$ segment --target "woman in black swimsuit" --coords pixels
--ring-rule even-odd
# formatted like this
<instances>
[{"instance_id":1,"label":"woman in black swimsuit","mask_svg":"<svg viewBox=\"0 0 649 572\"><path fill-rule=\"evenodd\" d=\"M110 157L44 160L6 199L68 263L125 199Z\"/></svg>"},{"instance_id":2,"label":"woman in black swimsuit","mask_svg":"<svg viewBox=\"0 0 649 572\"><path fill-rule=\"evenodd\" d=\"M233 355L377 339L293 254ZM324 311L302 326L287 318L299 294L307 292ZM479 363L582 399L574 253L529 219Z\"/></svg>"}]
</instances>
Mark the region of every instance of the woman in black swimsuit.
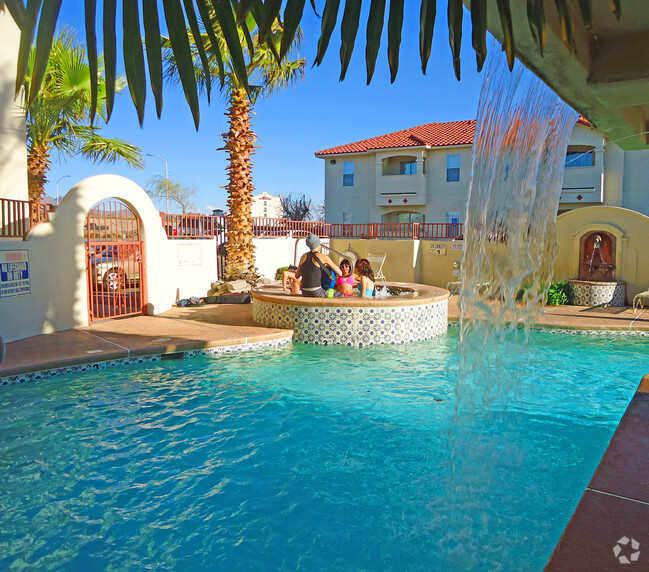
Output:
<instances>
[{"instance_id":1,"label":"woman in black swimsuit","mask_svg":"<svg viewBox=\"0 0 649 572\"><path fill-rule=\"evenodd\" d=\"M296 278L302 278L302 295L306 297L327 297L327 291L322 284L331 284L333 277L342 275L340 268L326 255L320 252L321 242L317 235L311 234L306 238L306 244L310 248L310 252L302 256L300 263L296 272ZM341 295L338 291L334 295Z\"/></svg>"}]
</instances>

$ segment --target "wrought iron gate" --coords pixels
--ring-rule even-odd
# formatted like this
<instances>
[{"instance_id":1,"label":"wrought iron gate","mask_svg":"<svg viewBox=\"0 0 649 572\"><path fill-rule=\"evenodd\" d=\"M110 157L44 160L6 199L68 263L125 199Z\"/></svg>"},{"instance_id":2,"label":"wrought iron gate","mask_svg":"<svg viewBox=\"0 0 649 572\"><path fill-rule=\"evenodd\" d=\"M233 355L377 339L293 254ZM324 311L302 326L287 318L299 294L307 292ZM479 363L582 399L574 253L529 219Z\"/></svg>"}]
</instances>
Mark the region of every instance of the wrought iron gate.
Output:
<instances>
[{"instance_id":1,"label":"wrought iron gate","mask_svg":"<svg viewBox=\"0 0 649 572\"><path fill-rule=\"evenodd\" d=\"M100 202L88 214L84 231L86 242L86 270L89 300L89 322L110 318L141 314L144 304L145 278L143 254L143 244L140 239L140 220L124 203L114 200Z\"/></svg>"}]
</instances>

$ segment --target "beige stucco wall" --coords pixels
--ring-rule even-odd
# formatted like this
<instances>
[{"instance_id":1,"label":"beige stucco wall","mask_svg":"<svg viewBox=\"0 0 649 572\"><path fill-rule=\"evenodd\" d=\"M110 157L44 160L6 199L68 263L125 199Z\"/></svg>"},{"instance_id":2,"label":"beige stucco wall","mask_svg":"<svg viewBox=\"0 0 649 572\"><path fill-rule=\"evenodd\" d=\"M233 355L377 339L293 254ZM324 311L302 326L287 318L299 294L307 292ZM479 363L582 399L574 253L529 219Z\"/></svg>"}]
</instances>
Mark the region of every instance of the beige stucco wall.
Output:
<instances>
[{"instance_id":1,"label":"beige stucco wall","mask_svg":"<svg viewBox=\"0 0 649 572\"><path fill-rule=\"evenodd\" d=\"M580 237L587 232L596 230L607 231L616 237L616 279L627 282L627 304L638 292L646 290L649 285L649 217L624 208L605 206L593 206L574 210L560 215L557 219L559 250L554 272L554 281L578 278Z\"/></svg>"},{"instance_id":2,"label":"beige stucco wall","mask_svg":"<svg viewBox=\"0 0 649 572\"><path fill-rule=\"evenodd\" d=\"M146 314L156 314L169 310L178 297L205 296L216 276L216 240L168 240L163 228L157 211L145 191L129 179L114 175L102 175L82 180L71 188L49 221L35 227L25 241L0 241L0 250L29 250L31 294L0 298L0 333L6 341L88 325L88 298L85 265L85 245L83 228L88 211L97 203L108 198L115 198L124 202L140 217L145 260L145 292Z\"/></svg>"},{"instance_id":3,"label":"beige stucco wall","mask_svg":"<svg viewBox=\"0 0 649 572\"><path fill-rule=\"evenodd\" d=\"M19 41L19 30L10 15L5 11L0 11L0 35L2 46L0 50L0 198L19 200L28 200L27 181L27 162L25 130L25 118L23 110L14 98L14 89L16 77L17 56Z\"/></svg>"},{"instance_id":4,"label":"beige stucco wall","mask_svg":"<svg viewBox=\"0 0 649 572\"><path fill-rule=\"evenodd\" d=\"M257 270L261 277L274 279L278 268L295 264L298 262L303 254L309 251L304 238L280 237L260 237L252 239L255 249L255 262ZM329 240L327 239L322 239L322 245L329 246ZM327 249L323 247L323 253L328 253Z\"/></svg>"},{"instance_id":5,"label":"beige stucco wall","mask_svg":"<svg viewBox=\"0 0 649 572\"><path fill-rule=\"evenodd\" d=\"M331 247L341 253L351 249L361 258L365 257L370 253L386 253L386 258L383 268L383 273L389 282L412 282L436 286L444 288L450 282L459 280L459 266L461 262L463 241L442 240L438 241L344 239L331 239ZM339 257L333 256L335 262L339 262Z\"/></svg>"}]
</instances>

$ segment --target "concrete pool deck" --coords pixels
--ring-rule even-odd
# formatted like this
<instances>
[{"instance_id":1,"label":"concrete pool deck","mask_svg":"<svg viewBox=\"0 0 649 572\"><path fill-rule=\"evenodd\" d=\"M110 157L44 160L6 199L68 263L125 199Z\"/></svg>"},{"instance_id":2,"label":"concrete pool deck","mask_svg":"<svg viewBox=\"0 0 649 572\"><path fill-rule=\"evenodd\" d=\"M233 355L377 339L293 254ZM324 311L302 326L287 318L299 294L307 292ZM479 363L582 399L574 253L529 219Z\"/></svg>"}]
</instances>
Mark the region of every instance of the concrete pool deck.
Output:
<instances>
[{"instance_id":1,"label":"concrete pool deck","mask_svg":"<svg viewBox=\"0 0 649 572\"><path fill-rule=\"evenodd\" d=\"M286 340L292 338L292 331L259 325L252 320L252 304L216 304L192 308L175 307L167 312L154 316L141 316L101 321L86 327L32 337L8 343L6 349L6 358L0 365L0 378L26 373L109 360L157 354L167 354L200 349L230 346L274 340ZM649 309L634 312L632 308L596 308L572 306L546 307L537 323L539 327L587 330L649 331ZM458 296L449 298L448 311L449 322L457 321L459 314L457 304Z\"/></svg>"},{"instance_id":2,"label":"concrete pool deck","mask_svg":"<svg viewBox=\"0 0 649 572\"><path fill-rule=\"evenodd\" d=\"M156 316L139 316L98 322L88 327L32 337L7 344L5 360L0 365L0 378L26 373L103 361L149 355L174 354L187 351L277 341L290 341L293 331L257 325L252 319L252 304L217 305L192 308L176 308ZM649 375L647 375L629 405L588 487L584 493L547 566L547 570L570 571L618 570L623 556L633 558L635 541L641 548L637 565L628 569L647 570L649 535ZM633 312L632 307L610 308L562 306L545 308L537 323L538 327L551 328L629 332L649 332L649 309ZM448 307L449 321L458 321L457 296L451 296Z\"/></svg>"}]
</instances>

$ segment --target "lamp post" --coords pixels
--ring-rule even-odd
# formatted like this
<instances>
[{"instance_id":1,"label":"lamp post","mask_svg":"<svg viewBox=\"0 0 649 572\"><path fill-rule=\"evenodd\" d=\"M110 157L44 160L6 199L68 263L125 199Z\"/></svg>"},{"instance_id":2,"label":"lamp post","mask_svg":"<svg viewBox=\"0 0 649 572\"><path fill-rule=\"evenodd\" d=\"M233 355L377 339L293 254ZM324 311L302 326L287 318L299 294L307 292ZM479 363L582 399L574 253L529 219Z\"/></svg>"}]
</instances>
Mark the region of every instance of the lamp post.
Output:
<instances>
[{"instance_id":1,"label":"lamp post","mask_svg":"<svg viewBox=\"0 0 649 572\"><path fill-rule=\"evenodd\" d=\"M59 201L59 183L62 179L67 178L72 176L68 174L59 178L56 182L56 203L58 207Z\"/></svg>"},{"instance_id":2,"label":"lamp post","mask_svg":"<svg viewBox=\"0 0 649 572\"><path fill-rule=\"evenodd\" d=\"M147 156L156 157L164 161L165 165L165 174L166 186L165 190L166 204L166 213L169 214L169 185L168 168L168 164L166 159L159 155L155 154L147 153Z\"/></svg>"}]
</instances>

